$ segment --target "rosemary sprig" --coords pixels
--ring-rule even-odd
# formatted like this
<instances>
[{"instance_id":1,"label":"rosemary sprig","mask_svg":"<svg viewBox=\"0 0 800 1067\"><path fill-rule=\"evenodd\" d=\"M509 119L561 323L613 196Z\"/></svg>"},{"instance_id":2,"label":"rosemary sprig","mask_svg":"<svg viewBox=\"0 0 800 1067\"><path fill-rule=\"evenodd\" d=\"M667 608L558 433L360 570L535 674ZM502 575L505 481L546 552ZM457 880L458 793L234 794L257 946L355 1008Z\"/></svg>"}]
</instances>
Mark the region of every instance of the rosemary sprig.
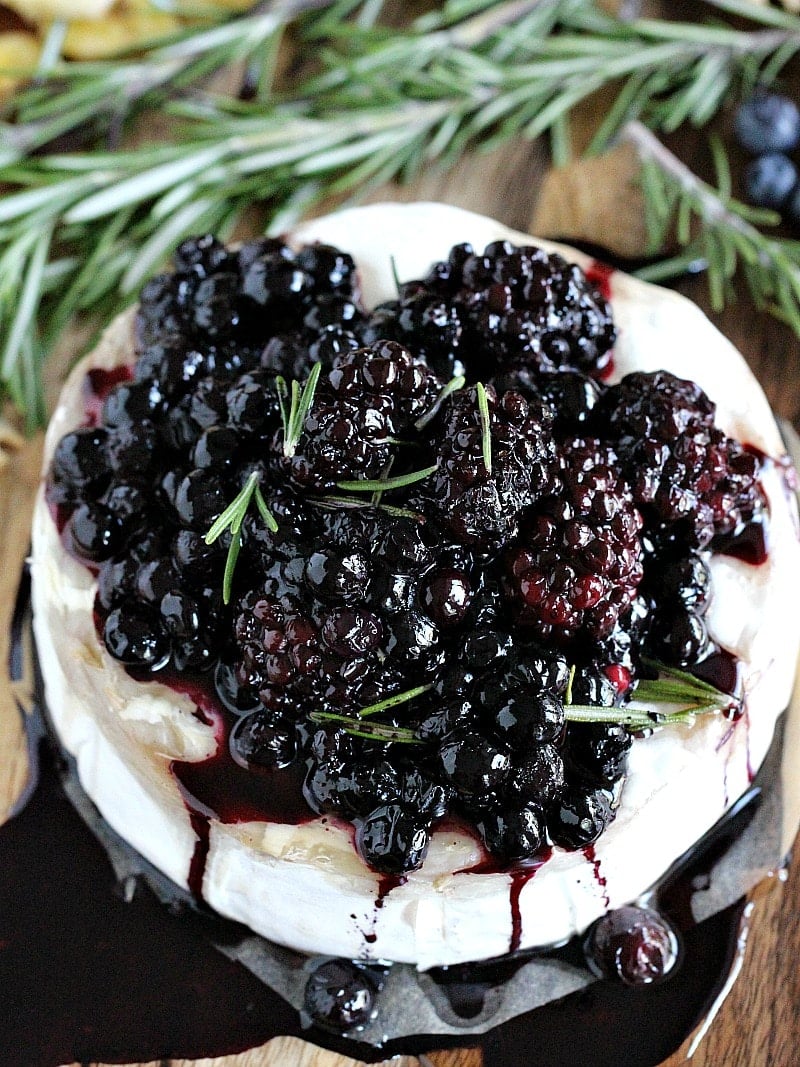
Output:
<instances>
[{"instance_id":1,"label":"rosemary sprig","mask_svg":"<svg viewBox=\"0 0 800 1067\"><path fill-rule=\"evenodd\" d=\"M753 302L785 321L800 335L800 242L771 235L763 229L773 227L780 221L777 213L743 204L731 195L731 180L727 160L718 143L711 141L717 172L717 188L713 187L694 174L639 122L633 122L624 129L623 137L635 146L641 159L641 184L645 199L651 251L661 250L672 234L682 250L678 255L641 269L637 273L643 280L660 281L684 272L688 263L700 260L704 263L710 302L717 312L735 298L734 277L740 274Z\"/></svg>"},{"instance_id":2,"label":"rosemary sprig","mask_svg":"<svg viewBox=\"0 0 800 1067\"><path fill-rule=\"evenodd\" d=\"M420 417L415 423L416 429L421 431L433 420L438 413L446 399L454 392L458 391L464 387L466 381L465 376L461 375L453 378L444 386L437 396L431 408Z\"/></svg>"},{"instance_id":3,"label":"rosemary sprig","mask_svg":"<svg viewBox=\"0 0 800 1067\"><path fill-rule=\"evenodd\" d=\"M483 384L479 381L476 386L478 408L481 426L482 444L482 457L487 475L491 476L492 472L491 427L487 393Z\"/></svg>"},{"instance_id":4,"label":"rosemary sprig","mask_svg":"<svg viewBox=\"0 0 800 1067\"><path fill-rule=\"evenodd\" d=\"M231 535L223 579L223 601L226 605L230 602L233 576L241 547L241 532L244 519L253 499L262 518L269 529L275 533L278 529L278 524L268 508L258 484L260 475L258 471L253 471L239 493L214 522L204 537L205 544L211 545L228 529Z\"/></svg>"},{"instance_id":5,"label":"rosemary sprig","mask_svg":"<svg viewBox=\"0 0 800 1067\"><path fill-rule=\"evenodd\" d=\"M437 470L437 463L418 471L383 479L348 480L336 483L338 488L348 492L384 492L405 487L414 484L427 478Z\"/></svg>"},{"instance_id":6,"label":"rosemary sprig","mask_svg":"<svg viewBox=\"0 0 800 1067\"><path fill-rule=\"evenodd\" d=\"M604 707L573 704L571 699L573 672L571 671L565 699L565 716L567 721L589 723L616 723L633 729L637 729L676 725L692 725L699 714L733 711L740 703L736 698L717 689L712 685L688 673L655 661L647 660L645 665L658 671L659 677L655 679L638 679L632 697L636 704L656 705L656 708L626 707ZM678 706L678 710L667 712L657 710L658 705Z\"/></svg>"},{"instance_id":7,"label":"rosemary sprig","mask_svg":"<svg viewBox=\"0 0 800 1067\"><path fill-rule=\"evenodd\" d=\"M308 414L312 405L321 371L321 363L316 363L312 368L302 389L297 381L293 380L291 384L291 394L289 399L289 388L283 376L277 376L275 382L284 434L283 453L287 459L294 456ZM290 403L287 409L287 399Z\"/></svg>"},{"instance_id":8,"label":"rosemary sprig","mask_svg":"<svg viewBox=\"0 0 800 1067\"><path fill-rule=\"evenodd\" d=\"M226 236L255 198L269 205L269 224L280 230L317 202L413 175L435 162L450 166L468 146L492 147L556 130L561 144L569 141L568 116L588 96L604 88L612 101L592 148L605 146L631 119L668 131L686 121L704 125L730 96L774 79L800 47L800 19L764 7L730 0L705 0L718 17L711 23L613 18L590 0L453 0L407 26L389 29L376 24L373 0L284 0L266 10L153 47L142 56L122 63L56 64L26 92L18 94L0 127L0 183L8 191L0 205L0 335L6 339L0 366L0 387L35 419L41 409L41 363L70 319L82 312L107 315L124 305L147 277L159 269L170 248L190 233L213 228ZM740 262L754 293L800 329L796 245L744 232L728 212L710 225L708 242L727 275ZM255 100L215 99L198 94L210 72L243 60L249 70L270 71L276 39L291 21L301 53L318 57L319 69L293 83L291 96L282 96L267 77L257 77ZM143 137L134 151L106 151L102 137L138 119ZM69 134L84 150L60 154L52 139ZM175 122L166 143L152 118L163 113ZM719 13L749 19L749 29L720 22ZM716 285L715 299L726 299L727 288Z\"/></svg>"},{"instance_id":9,"label":"rosemary sprig","mask_svg":"<svg viewBox=\"0 0 800 1067\"><path fill-rule=\"evenodd\" d=\"M350 734L375 740L405 743L421 743L412 729L367 721L372 716L409 702L429 691L433 688L431 684L426 684L393 695L381 701L360 709L354 716L330 712L314 712L308 717L313 721L319 723L332 722L342 726Z\"/></svg>"},{"instance_id":10,"label":"rosemary sprig","mask_svg":"<svg viewBox=\"0 0 800 1067\"><path fill-rule=\"evenodd\" d=\"M369 721L363 722L359 718L336 713L320 712L313 712L308 716L312 722L323 724L329 722L339 725L348 733L354 736L382 742L405 743L422 743L410 728L395 727Z\"/></svg>"},{"instance_id":11,"label":"rosemary sprig","mask_svg":"<svg viewBox=\"0 0 800 1067\"><path fill-rule=\"evenodd\" d=\"M396 506L386 504L381 501L375 502L373 500L367 501L332 495L318 498L308 497L308 502L318 507L343 508L377 508L396 517L409 518L421 523L425 522L425 516L420 512Z\"/></svg>"}]
</instances>

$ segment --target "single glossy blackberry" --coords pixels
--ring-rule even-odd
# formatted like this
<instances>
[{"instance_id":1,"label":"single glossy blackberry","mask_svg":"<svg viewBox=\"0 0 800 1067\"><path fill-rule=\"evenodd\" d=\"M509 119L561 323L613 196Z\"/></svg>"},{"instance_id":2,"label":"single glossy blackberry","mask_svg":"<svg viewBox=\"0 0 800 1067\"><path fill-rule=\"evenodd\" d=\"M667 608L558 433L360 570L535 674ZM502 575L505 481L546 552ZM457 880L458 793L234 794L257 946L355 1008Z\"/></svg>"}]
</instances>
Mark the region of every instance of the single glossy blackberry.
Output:
<instances>
[{"instance_id":1,"label":"single glossy blackberry","mask_svg":"<svg viewBox=\"0 0 800 1067\"><path fill-rule=\"evenodd\" d=\"M178 273L194 271L199 277L203 278L216 273L226 267L230 259L230 255L224 245L212 234L207 234L187 238L179 245L174 254L173 262Z\"/></svg>"},{"instance_id":2,"label":"single glossy blackberry","mask_svg":"<svg viewBox=\"0 0 800 1067\"><path fill-rule=\"evenodd\" d=\"M411 282L401 285L398 299L380 304L358 328L359 336L365 345L387 338L411 345L436 373L446 380L465 372L460 357L461 342L463 331L461 311L449 298L428 288L424 282Z\"/></svg>"},{"instance_id":3,"label":"single glossy blackberry","mask_svg":"<svg viewBox=\"0 0 800 1067\"><path fill-rule=\"evenodd\" d=\"M630 986L648 985L663 979L673 970L678 960L680 948L678 937L666 919L650 909L630 905L608 912L594 924L585 940L584 950L589 967L600 977L617 979Z\"/></svg>"},{"instance_id":4,"label":"single glossy blackberry","mask_svg":"<svg viewBox=\"0 0 800 1067\"><path fill-rule=\"evenodd\" d=\"M467 543L498 541L512 536L516 531L520 511L554 490L555 447L551 431L552 418L549 408L534 399L528 401L519 394L508 392L499 397L490 386L485 392L488 409L488 426L484 425L478 388L471 388L455 395L449 403L436 457L437 470L426 479L413 499L422 511L433 515L459 539ZM486 454L488 448L492 454L489 463Z\"/></svg>"},{"instance_id":5,"label":"single glossy blackberry","mask_svg":"<svg viewBox=\"0 0 800 1067\"><path fill-rule=\"evenodd\" d=\"M559 436L573 436L584 432L603 393L603 386L593 378L576 370L565 370L560 373L539 375L537 379L538 389L542 397L552 408L554 419L554 432ZM525 388L525 377L517 374L517 381Z\"/></svg>"},{"instance_id":6,"label":"single glossy blackberry","mask_svg":"<svg viewBox=\"0 0 800 1067\"><path fill-rule=\"evenodd\" d=\"M635 501L650 528L676 524L690 544L706 546L715 534L728 533L763 510L763 498L758 482L758 459L714 427L715 406L697 384L680 379L665 370L651 373L635 372L607 391L598 407L607 435L613 440Z\"/></svg>"},{"instance_id":7,"label":"single glossy blackberry","mask_svg":"<svg viewBox=\"0 0 800 1067\"><path fill-rule=\"evenodd\" d=\"M442 384L422 361L394 342L379 342L372 346L343 353L320 382L299 439L289 446L280 430L273 447L276 473L289 478L301 490L323 491L335 489L340 481L379 479L387 471L397 452L397 441L415 435L414 422L434 404Z\"/></svg>"},{"instance_id":8,"label":"single glossy blackberry","mask_svg":"<svg viewBox=\"0 0 800 1067\"><path fill-rule=\"evenodd\" d=\"M507 551L507 581L519 622L544 639L562 642L581 634L596 640L608 635L633 600L642 575L642 552L639 535L642 520L632 503L627 483L618 475L615 452L594 439L572 439L562 451L561 492L528 510L519 537Z\"/></svg>"}]
</instances>

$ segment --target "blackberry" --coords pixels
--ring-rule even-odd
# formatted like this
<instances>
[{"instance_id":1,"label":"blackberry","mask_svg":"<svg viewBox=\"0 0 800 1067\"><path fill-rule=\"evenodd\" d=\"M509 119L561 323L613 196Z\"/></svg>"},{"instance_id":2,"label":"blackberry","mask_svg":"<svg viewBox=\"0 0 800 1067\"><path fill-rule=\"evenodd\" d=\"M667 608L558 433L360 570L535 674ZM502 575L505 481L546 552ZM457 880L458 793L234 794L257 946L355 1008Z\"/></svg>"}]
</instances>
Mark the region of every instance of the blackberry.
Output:
<instances>
[{"instance_id":1,"label":"blackberry","mask_svg":"<svg viewBox=\"0 0 800 1067\"><path fill-rule=\"evenodd\" d=\"M279 433L273 448L275 473L288 477L301 490L333 490L340 481L381 478L396 454L396 440L414 436L414 422L432 406L441 388L441 383L422 361L394 342L378 342L370 347L345 352L335 360L332 368L320 383L300 436L289 456Z\"/></svg>"},{"instance_id":2,"label":"blackberry","mask_svg":"<svg viewBox=\"0 0 800 1067\"><path fill-rule=\"evenodd\" d=\"M517 393L507 392L499 398L490 386L485 393L489 410L488 431L492 461L487 465L484 455L486 429L482 424L478 391L474 388L459 393L450 402L440 439L436 471L422 484L413 501L426 513L432 514L460 540L467 543L489 543L513 536L516 531L520 511L553 490L555 447L551 432L552 417L549 408L534 399L527 400Z\"/></svg>"},{"instance_id":3,"label":"blackberry","mask_svg":"<svg viewBox=\"0 0 800 1067\"><path fill-rule=\"evenodd\" d=\"M632 375L609 389L598 381L615 334L605 301L578 270L539 250L496 243L480 255L463 245L367 318L360 307L354 261L329 245L294 250L275 238L247 242L235 254L208 235L189 239L176 252L174 273L154 279L144 290L135 332L140 357L132 380L115 385L104 401L100 424L67 434L56 451L46 487L69 550L97 570L96 623L110 655L137 672L208 673L221 704L234 718L228 746L235 763L259 776L294 763L308 808L351 821L360 855L374 870L398 879L423 864L435 822L451 813L470 822L499 864L529 862L549 844L575 849L591 844L614 818L632 739L623 726L568 723L565 701L609 707L625 704L645 655L692 667L711 649L704 619L710 595L707 545L721 548L764 512L755 457L714 427L714 406L698 387L665 374ZM208 528L255 474L259 493L238 527L206 545ZM319 385L302 423L275 379L305 379L318 365ZM331 1001L326 978L311 997L321 1017L357 1018L337 993ZM338 483L397 477L401 484L370 497ZM464 369L483 384L443 395L443 379ZM237 560L226 605L220 592L228 560ZM347 727L317 724L318 713L343 717Z\"/></svg>"},{"instance_id":4,"label":"blackberry","mask_svg":"<svg viewBox=\"0 0 800 1067\"><path fill-rule=\"evenodd\" d=\"M403 285L399 300L378 308L379 329L409 345L419 335L425 356L433 366L446 370L461 362L470 378L488 379L513 367L527 367L544 371L575 366L595 375L603 369L616 336L608 303L577 266L568 264L562 257L532 246L517 247L506 241L489 244L481 255L467 245L455 246L446 262L435 264L425 279Z\"/></svg>"},{"instance_id":5,"label":"blackberry","mask_svg":"<svg viewBox=\"0 0 800 1067\"><path fill-rule=\"evenodd\" d=\"M706 546L715 535L726 534L761 513L764 499L758 484L758 460L714 426L715 406L697 384L680 379L664 370L651 373L635 372L607 391L598 407L631 486L634 501L641 510L649 528L657 530L660 525L675 526L689 545Z\"/></svg>"},{"instance_id":6,"label":"blackberry","mask_svg":"<svg viewBox=\"0 0 800 1067\"><path fill-rule=\"evenodd\" d=\"M562 642L581 634L595 640L607 636L632 602L642 575L642 552L639 537L641 518L631 502L629 486L618 476L615 451L593 439L575 439L567 443L562 454L561 491L527 513L518 539L507 549L507 587L515 603L518 621L542 638Z\"/></svg>"}]
</instances>

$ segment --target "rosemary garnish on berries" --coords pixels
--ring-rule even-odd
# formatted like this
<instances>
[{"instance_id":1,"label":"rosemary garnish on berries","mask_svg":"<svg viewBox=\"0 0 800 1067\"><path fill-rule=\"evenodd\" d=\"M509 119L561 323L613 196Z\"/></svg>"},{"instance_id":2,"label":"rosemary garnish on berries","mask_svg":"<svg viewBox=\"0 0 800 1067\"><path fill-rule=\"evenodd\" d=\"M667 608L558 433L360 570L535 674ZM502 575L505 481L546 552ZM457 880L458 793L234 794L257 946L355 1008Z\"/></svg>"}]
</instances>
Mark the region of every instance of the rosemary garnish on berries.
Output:
<instances>
[{"instance_id":1,"label":"rosemary garnish on berries","mask_svg":"<svg viewBox=\"0 0 800 1067\"><path fill-rule=\"evenodd\" d=\"M458 391L464 387L466 379L463 375L452 378L442 389L439 393L431 408L418 419L415 423L416 429L421 431L435 418L445 400L454 392Z\"/></svg>"},{"instance_id":2,"label":"rosemary garnish on berries","mask_svg":"<svg viewBox=\"0 0 800 1067\"><path fill-rule=\"evenodd\" d=\"M226 530L230 531L231 537L223 579L223 600L226 605L230 602L233 576L241 547L241 532L244 519L253 499L266 525L274 534L278 529L278 524L268 508L258 484L260 476L258 471L253 471L240 492L216 520L206 534L204 540L207 545L214 543Z\"/></svg>"},{"instance_id":3,"label":"rosemary garnish on berries","mask_svg":"<svg viewBox=\"0 0 800 1067\"><path fill-rule=\"evenodd\" d=\"M426 684L393 695L381 701L363 708L353 715L348 715L331 712L314 712L309 716L311 720L318 723L331 722L341 726L347 732L353 735L377 740L404 743L420 743L412 729L367 721L370 717L408 702L432 689L432 684Z\"/></svg>"},{"instance_id":4,"label":"rosemary garnish on berries","mask_svg":"<svg viewBox=\"0 0 800 1067\"><path fill-rule=\"evenodd\" d=\"M572 704L571 699L571 674L565 702L565 716L568 721L590 723L615 723L634 729L676 725L693 725L697 715L720 712L735 713L740 706L741 701L689 673L655 661L646 661L646 666L659 672L659 677L655 679L642 678L636 681L632 699L638 704L669 705L679 709L670 712L638 707L606 707Z\"/></svg>"},{"instance_id":5,"label":"rosemary garnish on berries","mask_svg":"<svg viewBox=\"0 0 800 1067\"><path fill-rule=\"evenodd\" d=\"M486 390L482 383L478 382L476 386L477 398L481 426L482 442L482 456L487 475L491 476L492 470L491 431L490 415Z\"/></svg>"},{"instance_id":6,"label":"rosemary garnish on berries","mask_svg":"<svg viewBox=\"0 0 800 1067\"><path fill-rule=\"evenodd\" d=\"M384 479L347 480L336 483L338 488L348 492L384 492L405 487L414 484L427 478L437 470L437 463L421 470Z\"/></svg>"},{"instance_id":7,"label":"rosemary garnish on berries","mask_svg":"<svg viewBox=\"0 0 800 1067\"><path fill-rule=\"evenodd\" d=\"M296 380L292 380L290 390L283 376L277 376L275 382L284 434L283 453L286 458L293 457L315 394L321 371L321 363L316 363L312 368L302 389Z\"/></svg>"}]
</instances>

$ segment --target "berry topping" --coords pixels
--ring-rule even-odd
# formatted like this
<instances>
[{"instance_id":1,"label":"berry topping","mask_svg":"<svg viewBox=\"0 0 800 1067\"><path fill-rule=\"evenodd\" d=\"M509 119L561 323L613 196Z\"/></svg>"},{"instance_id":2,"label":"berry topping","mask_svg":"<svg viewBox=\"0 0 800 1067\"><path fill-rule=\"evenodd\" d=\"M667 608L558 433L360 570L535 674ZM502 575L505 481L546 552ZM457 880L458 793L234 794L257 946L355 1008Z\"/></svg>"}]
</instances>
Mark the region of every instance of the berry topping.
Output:
<instances>
[{"instance_id":1,"label":"berry topping","mask_svg":"<svg viewBox=\"0 0 800 1067\"><path fill-rule=\"evenodd\" d=\"M165 670L194 686L201 674L216 697L229 745L214 757L231 760L236 774L279 780L310 812L350 820L360 857L374 870L398 879L422 865L438 821L451 815L470 827L500 864L544 858L552 846L575 850L592 844L615 818L635 730L686 721L711 705L734 715L739 704L703 681L703 659L715 650L704 619L712 594L709 555L767 518L755 456L714 426L714 405L698 386L663 372L630 375L611 387L597 381L616 335L607 302L578 268L536 248L494 243L480 255L464 245L369 316L359 305L355 266L349 254L321 244L295 251L275 238L247 242L235 253L206 234L181 244L173 271L146 283L136 321L137 365L105 397L98 424L68 432L55 449L46 488L67 551L97 574L95 621L108 655L140 676ZM314 972L307 991L307 1011L323 1025L352 1028L369 1017L375 985L364 967L344 974L333 964ZM655 723L630 698L662 703L667 695L674 709ZM698 672L699 680L677 671L662 685L650 661ZM686 694L686 708L674 711L676 690Z\"/></svg>"}]
</instances>

